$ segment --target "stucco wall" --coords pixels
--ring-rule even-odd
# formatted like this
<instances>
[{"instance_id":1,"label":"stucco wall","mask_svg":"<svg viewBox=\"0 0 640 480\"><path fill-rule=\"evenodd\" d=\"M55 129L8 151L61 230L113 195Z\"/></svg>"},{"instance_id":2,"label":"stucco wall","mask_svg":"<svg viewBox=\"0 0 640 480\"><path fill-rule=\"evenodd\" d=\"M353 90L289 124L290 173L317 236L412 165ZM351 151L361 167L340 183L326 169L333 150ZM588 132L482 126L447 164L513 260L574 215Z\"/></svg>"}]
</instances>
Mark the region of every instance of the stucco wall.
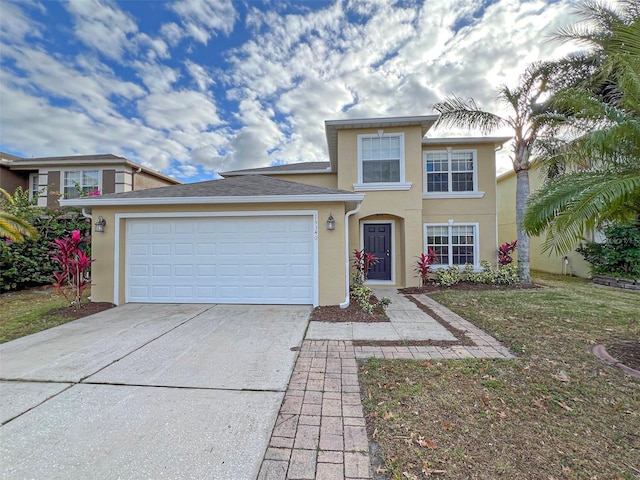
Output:
<instances>
[{"instance_id":1,"label":"stucco wall","mask_svg":"<svg viewBox=\"0 0 640 480\"><path fill-rule=\"evenodd\" d=\"M253 211L257 212L272 211L290 211L295 210L318 211L318 243L319 305L334 305L345 301L346 284L344 246L344 204L338 201L318 204L306 203L223 205L191 205L144 207L95 207L92 212L93 217L103 216L107 223L104 234L94 233L92 237L92 255L95 260L92 269L92 301L114 302L114 279L117 274L120 286L116 303L124 303L125 295L126 219L119 219L120 232L118 245L120 262L117 271L114 270L115 234L115 222L116 214L136 213L150 213L156 214L182 212L238 212ZM336 221L336 228L332 231L326 230L326 220L331 212Z\"/></svg>"},{"instance_id":2,"label":"stucco wall","mask_svg":"<svg viewBox=\"0 0 640 480\"><path fill-rule=\"evenodd\" d=\"M545 233L538 237L532 237L530 243L530 264L532 269L559 274L566 273L586 278L591 275L589 263L585 262L582 256L573 250L563 255L556 255L542 252L541 248L545 238ZM501 176L498 180L498 240L499 244L514 241L517 237L515 201L516 185L516 174L511 172ZM535 192L544 182L543 172L539 169L534 167L529 173L530 191ZM569 263L565 263L564 255ZM514 258L518 258L516 253Z\"/></svg>"},{"instance_id":3,"label":"stucco wall","mask_svg":"<svg viewBox=\"0 0 640 480\"><path fill-rule=\"evenodd\" d=\"M149 174L145 172L136 173L134 169L133 174L133 190L141 190L160 187L171 185L174 185L174 183L155 176Z\"/></svg>"},{"instance_id":4,"label":"stucco wall","mask_svg":"<svg viewBox=\"0 0 640 480\"><path fill-rule=\"evenodd\" d=\"M280 175L276 174L270 175L265 175L273 178L277 178L283 180L318 186L327 188L338 189L337 175L334 173L329 173L327 174L292 174Z\"/></svg>"}]
</instances>

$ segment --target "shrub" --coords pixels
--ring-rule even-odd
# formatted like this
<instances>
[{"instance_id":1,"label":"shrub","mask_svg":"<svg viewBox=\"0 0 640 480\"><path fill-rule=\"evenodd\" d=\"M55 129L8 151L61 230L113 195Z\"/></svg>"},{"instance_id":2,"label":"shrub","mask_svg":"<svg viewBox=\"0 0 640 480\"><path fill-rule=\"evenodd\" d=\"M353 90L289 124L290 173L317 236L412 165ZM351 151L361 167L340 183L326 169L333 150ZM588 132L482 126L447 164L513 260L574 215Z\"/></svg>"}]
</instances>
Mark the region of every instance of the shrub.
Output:
<instances>
[{"instance_id":1,"label":"shrub","mask_svg":"<svg viewBox=\"0 0 640 480\"><path fill-rule=\"evenodd\" d=\"M431 264L435 261L437 257L435 251L429 246L427 254L423 253L419 256L416 262L415 270L419 277L421 281L421 285L424 286L429 282L429 275L431 271Z\"/></svg>"},{"instance_id":2,"label":"shrub","mask_svg":"<svg viewBox=\"0 0 640 480\"><path fill-rule=\"evenodd\" d=\"M517 239L510 243L506 242L499 247L498 254L498 261L500 265L507 265L512 263L513 259L510 255L515 251L517 244Z\"/></svg>"},{"instance_id":3,"label":"shrub","mask_svg":"<svg viewBox=\"0 0 640 480\"><path fill-rule=\"evenodd\" d=\"M90 283L90 266L93 261L80 247L84 240L79 230L73 230L71 235L60 239L56 239L50 244L55 248L50 257L59 265L57 271L52 272L56 281L52 283L56 289L63 294L70 304L74 304L80 307L82 297L84 290ZM72 295L70 297L64 289L68 287Z\"/></svg>"},{"instance_id":4,"label":"shrub","mask_svg":"<svg viewBox=\"0 0 640 480\"><path fill-rule=\"evenodd\" d=\"M435 275L434 284L440 286L449 287L458 283L462 280L462 273L460 269L457 265L453 265L446 268L440 268L435 270Z\"/></svg>"},{"instance_id":5,"label":"shrub","mask_svg":"<svg viewBox=\"0 0 640 480\"><path fill-rule=\"evenodd\" d=\"M513 285L519 282L516 265L512 263L505 265L499 265L497 269L492 268L491 263L485 260L480 262L481 270L476 272L472 264L466 264L462 270L456 265L451 266L446 269L442 268L435 271L436 276L434 280L434 284L445 287L449 287L458 283L463 282L492 285Z\"/></svg>"},{"instance_id":6,"label":"shrub","mask_svg":"<svg viewBox=\"0 0 640 480\"><path fill-rule=\"evenodd\" d=\"M640 223L618 223L603 229L606 239L603 243L587 242L575 250L582 255L591 266L592 273L634 279L640 278Z\"/></svg>"},{"instance_id":7,"label":"shrub","mask_svg":"<svg viewBox=\"0 0 640 480\"><path fill-rule=\"evenodd\" d=\"M363 282L367 280L369 271L371 267L378 263L378 258L374 255L370 253L365 251L364 249L360 250L355 249L354 252L354 258L353 263L356 269L357 273L361 278Z\"/></svg>"},{"instance_id":8,"label":"shrub","mask_svg":"<svg viewBox=\"0 0 640 480\"><path fill-rule=\"evenodd\" d=\"M388 297L383 297L376 303L371 303L372 290L367 286L364 285L361 274L359 272L352 275L351 279L350 294L351 297L363 311L369 314L372 314L376 308L380 308L384 312L391 301Z\"/></svg>"},{"instance_id":9,"label":"shrub","mask_svg":"<svg viewBox=\"0 0 640 480\"><path fill-rule=\"evenodd\" d=\"M32 206L26 196L26 201L18 195L14 195L15 202L13 214L17 214L26 219L35 227L39 235L37 239L27 239L21 243L0 241L0 291L13 291L40 285L50 284L54 281L53 272L56 266L50 256L51 244L55 239L68 235L74 230L79 230L83 238L90 233L91 222L74 210L51 210ZM90 250L89 245L85 244L81 246L85 253L90 256Z\"/></svg>"}]
</instances>

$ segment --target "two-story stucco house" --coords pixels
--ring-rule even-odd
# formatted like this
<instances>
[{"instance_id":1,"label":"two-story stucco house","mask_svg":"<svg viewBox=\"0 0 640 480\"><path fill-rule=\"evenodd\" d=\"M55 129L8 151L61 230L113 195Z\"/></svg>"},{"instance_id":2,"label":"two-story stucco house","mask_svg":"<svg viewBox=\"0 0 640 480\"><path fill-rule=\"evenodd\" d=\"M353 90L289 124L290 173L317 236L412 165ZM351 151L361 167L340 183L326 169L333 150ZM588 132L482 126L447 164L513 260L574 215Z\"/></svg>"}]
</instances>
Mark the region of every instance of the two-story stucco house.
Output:
<instances>
[{"instance_id":1,"label":"two-story stucco house","mask_svg":"<svg viewBox=\"0 0 640 480\"><path fill-rule=\"evenodd\" d=\"M101 194L118 193L178 184L182 182L154 170L144 167L125 158L109 154L67 156L55 157L25 158L0 152L0 187L12 194L18 186L28 191L31 199L37 198L37 205L43 207L57 208L59 197L74 198L80 196L80 189L85 193L98 190Z\"/></svg>"},{"instance_id":2,"label":"two-story stucco house","mask_svg":"<svg viewBox=\"0 0 640 480\"><path fill-rule=\"evenodd\" d=\"M508 138L460 138L424 139L438 116L418 116L334 121L324 122L330 160L222 173L225 179L118 194L63 200L62 204L91 208L93 217L100 216L107 222L103 233L93 234L93 300L117 303L141 302L255 303L332 305L348 303L349 274L352 251L363 248L381 259L368 276L370 283L401 287L419 284L414 269L417 257L431 246L437 253L439 266L470 263L478 266L481 259L495 262L497 243L495 152Z\"/></svg>"}]
</instances>

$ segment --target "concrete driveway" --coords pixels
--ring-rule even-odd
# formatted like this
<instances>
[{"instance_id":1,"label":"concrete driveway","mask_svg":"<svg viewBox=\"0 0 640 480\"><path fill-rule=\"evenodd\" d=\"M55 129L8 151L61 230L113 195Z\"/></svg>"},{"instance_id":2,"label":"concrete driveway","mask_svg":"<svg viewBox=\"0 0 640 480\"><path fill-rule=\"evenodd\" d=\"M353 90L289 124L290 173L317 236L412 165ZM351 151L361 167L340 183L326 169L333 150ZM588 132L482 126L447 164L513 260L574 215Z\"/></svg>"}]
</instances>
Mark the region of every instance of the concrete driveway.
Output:
<instances>
[{"instance_id":1,"label":"concrete driveway","mask_svg":"<svg viewBox=\"0 0 640 480\"><path fill-rule=\"evenodd\" d=\"M128 304L33 335L0 345L0 478L88 479L196 478L231 479L255 479L297 356L293 348L301 344L311 309L307 306L179 305Z\"/></svg>"}]
</instances>

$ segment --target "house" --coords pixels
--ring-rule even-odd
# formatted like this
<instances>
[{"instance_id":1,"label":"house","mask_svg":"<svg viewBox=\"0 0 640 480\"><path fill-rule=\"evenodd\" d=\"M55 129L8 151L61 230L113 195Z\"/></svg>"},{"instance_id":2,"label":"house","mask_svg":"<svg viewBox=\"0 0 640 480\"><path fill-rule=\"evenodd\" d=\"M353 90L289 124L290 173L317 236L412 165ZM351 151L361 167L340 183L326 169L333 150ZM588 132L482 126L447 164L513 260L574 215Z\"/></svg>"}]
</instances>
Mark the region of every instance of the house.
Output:
<instances>
[{"instance_id":1,"label":"house","mask_svg":"<svg viewBox=\"0 0 640 480\"><path fill-rule=\"evenodd\" d=\"M19 186L28 191L30 199L37 198L37 205L43 207L58 208L58 197L73 198L81 195L79 187L85 194L96 190L103 194L117 193L178 184L182 182L154 170L144 167L125 158L109 154L54 157L25 158L0 152L0 187L11 193Z\"/></svg>"},{"instance_id":2,"label":"house","mask_svg":"<svg viewBox=\"0 0 640 480\"><path fill-rule=\"evenodd\" d=\"M325 121L329 160L221 173L225 179L107 195L63 200L61 204L91 209L93 217L104 221L104 232L93 234L93 300L120 303L132 302L255 303L333 305L347 306L351 252L364 248L380 259L369 275L369 283L400 287L419 284L414 268L417 257L431 246L437 253L439 266L468 263L478 266L482 258L495 263L497 243L495 152L509 138L424 138L438 116L402 117Z\"/></svg>"},{"instance_id":3,"label":"house","mask_svg":"<svg viewBox=\"0 0 640 480\"><path fill-rule=\"evenodd\" d=\"M590 266L579 253L574 251L568 252L563 255L551 254L542 252L542 245L545 239L545 235L530 238L530 263L531 269L558 274L572 275L586 278L590 276ZM498 243L511 242L517 238L516 221L516 174L512 170L501 175L497 179L498 211ZM530 188L531 194L539 189L545 181L545 175L543 170L537 167L535 162L529 173ZM599 238L597 233L590 238ZM513 256L517 259L517 250Z\"/></svg>"}]
</instances>

